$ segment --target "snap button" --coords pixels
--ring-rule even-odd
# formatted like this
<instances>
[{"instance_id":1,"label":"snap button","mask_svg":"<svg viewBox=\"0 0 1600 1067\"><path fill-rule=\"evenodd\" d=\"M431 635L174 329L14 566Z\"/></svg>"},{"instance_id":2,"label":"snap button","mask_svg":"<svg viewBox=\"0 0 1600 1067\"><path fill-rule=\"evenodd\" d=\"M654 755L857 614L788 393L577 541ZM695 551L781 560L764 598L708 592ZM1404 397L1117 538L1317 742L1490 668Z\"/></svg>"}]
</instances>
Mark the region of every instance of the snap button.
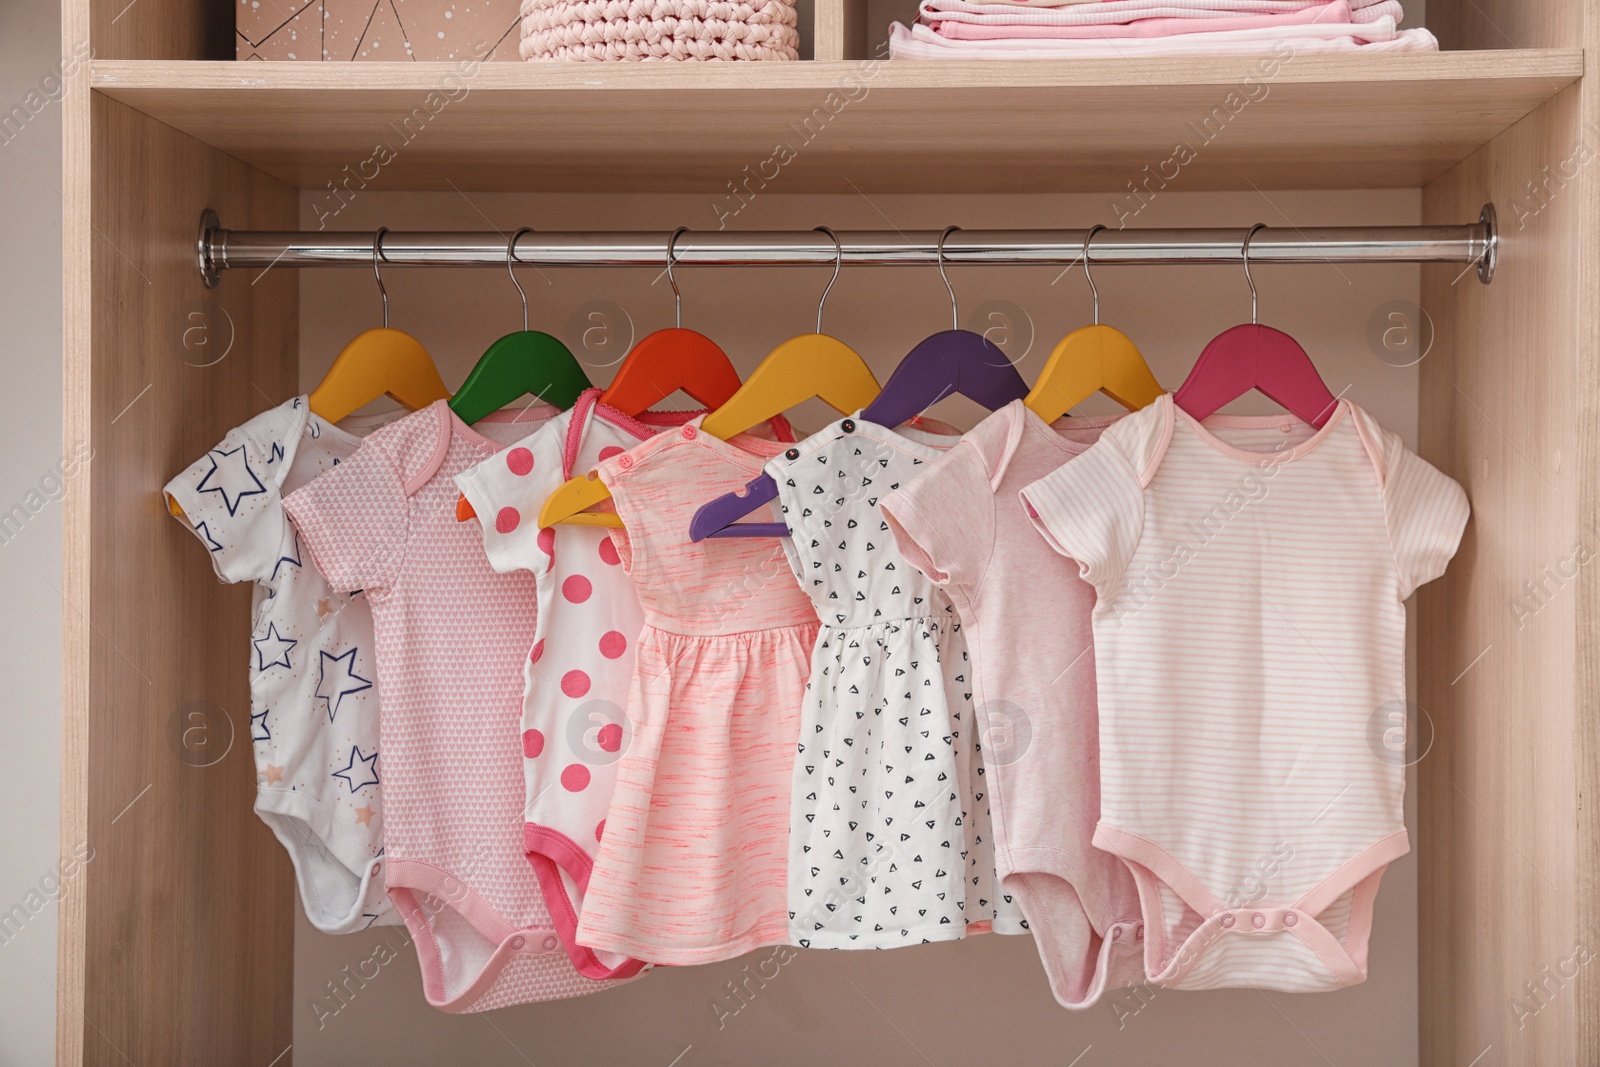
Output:
<instances>
[{"instance_id":1,"label":"snap button","mask_svg":"<svg viewBox=\"0 0 1600 1067\"><path fill-rule=\"evenodd\" d=\"M853 420L846 418L841 423L841 429L846 433L851 433L855 432L856 426Z\"/></svg>"},{"instance_id":2,"label":"snap button","mask_svg":"<svg viewBox=\"0 0 1600 1067\"><path fill-rule=\"evenodd\" d=\"M382 868L381 861L375 861L372 865L370 874L375 877L380 874Z\"/></svg>"},{"instance_id":3,"label":"snap button","mask_svg":"<svg viewBox=\"0 0 1600 1067\"><path fill-rule=\"evenodd\" d=\"M1251 922L1253 927L1260 929L1264 927L1266 920L1264 914L1257 912L1252 915Z\"/></svg>"},{"instance_id":4,"label":"snap button","mask_svg":"<svg viewBox=\"0 0 1600 1067\"><path fill-rule=\"evenodd\" d=\"M521 950L526 942L523 936L519 935L513 938L510 943L513 950Z\"/></svg>"},{"instance_id":5,"label":"snap button","mask_svg":"<svg viewBox=\"0 0 1600 1067\"><path fill-rule=\"evenodd\" d=\"M1141 923L1135 927L1135 942L1141 942L1144 940L1144 925Z\"/></svg>"},{"instance_id":6,"label":"snap button","mask_svg":"<svg viewBox=\"0 0 1600 1067\"><path fill-rule=\"evenodd\" d=\"M686 439L693 440L696 436L696 429L691 425L685 425L682 429L682 436Z\"/></svg>"},{"instance_id":7,"label":"snap button","mask_svg":"<svg viewBox=\"0 0 1600 1067\"><path fill-rule=\"evenodd\" d=\"M1112 928L1112 941L1119 941L1122 939L1123 929L1120 924L1114 924Z\"/></svg>"},{"instance_id":8,"label":"snap button","mask_svg":"<svg viewBox=\"0 0 1600 1067\"><path fill-rule=\"evenodd\" d=\"M625 454L619 458L619 466L625 469L629 469L633 464L633 460L631 456Z\"/></svg>"},{"instance_id":9,"label":"snap button","mask_svg":"<svg viewBox=\"0 0 1600 1067\"><path fill-rule=\"evenodd\" d=\"M1225 914L1220 921L1220 925L1225 929L1230 929L1234 926L1235 918L1232 914Z\"/></svg>"},{"instance_id":10,"label":"snap button","mask_svg":"<svg viewBox=\"0 0 1600 1067\"><path fill-rule=\"evenodd\" d=\"M792 448L787 449L784 454L786 459L793 460L797 459L799 456L799 449L790 447Z\"/></svg>"},{"instance_id":11,"label":"snap button","mask_svg":"<svg viewBox=\"0 0 1600 1067\"><path fill-rule=\"evenodd\" d=\"M1282 919L1284 927L1291 927L1297 924L1297 915L1292 911L1286 911Z\"/></svg>"},{"instance_id":12,"label":"snap button","mask_svg":"<svg viewBox=\"0 0 1600 1067\"><path fill-rule=\"evenodd\" d=\"M559 945L558 938L552 935L545 938L543 942L543 947L545 951L554 951Z\"/></svg>"}]
</instances>

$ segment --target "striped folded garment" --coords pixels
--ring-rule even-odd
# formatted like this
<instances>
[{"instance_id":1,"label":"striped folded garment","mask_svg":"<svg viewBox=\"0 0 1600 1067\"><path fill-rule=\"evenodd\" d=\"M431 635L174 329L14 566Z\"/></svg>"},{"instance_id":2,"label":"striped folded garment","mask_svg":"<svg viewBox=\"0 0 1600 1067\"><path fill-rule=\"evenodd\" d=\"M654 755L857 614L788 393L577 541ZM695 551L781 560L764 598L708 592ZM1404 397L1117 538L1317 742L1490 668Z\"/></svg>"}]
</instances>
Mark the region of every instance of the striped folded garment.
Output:
<instances>
[{"instance_id":1,"label":"striped folded garment","mask_svg":"<svg viewBox=\"0 0 1600 1067\"><path fill-rule=\"evenodd\" d=\"M1240 10L1273 4L1275 0L1180 0L1176 3L1153 0L1113 0L1064 8L1025 7L1011 3L974 3L969 0L922 0L916 26L891 26L890 58L972 58L1010 56L1027 58L1240 55L1280 52L1285 42L1297 55L1340 52L1434 51L1439 44L1427 29L1398 29L1404 14L1400 0L1335 0L1306 4L1276 3L1278 12ZM1110 8L1121 9L1123 22L1093 21ZM1204 7L1205 14L1172 12Z\"/></svg>"}]
</instances>

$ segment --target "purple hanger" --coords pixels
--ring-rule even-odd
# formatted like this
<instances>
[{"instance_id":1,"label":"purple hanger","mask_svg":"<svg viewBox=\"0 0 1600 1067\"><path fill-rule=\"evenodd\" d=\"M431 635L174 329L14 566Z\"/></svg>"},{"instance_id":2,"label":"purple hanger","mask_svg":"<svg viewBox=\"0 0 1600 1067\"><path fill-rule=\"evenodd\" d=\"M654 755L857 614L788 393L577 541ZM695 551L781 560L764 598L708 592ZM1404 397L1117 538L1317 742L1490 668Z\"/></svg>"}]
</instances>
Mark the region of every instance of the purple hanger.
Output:
<instances>
[{"instance_id":1,"label":"purple hanger","mask_svg":"<svg viewBox=\"0 0 1600 1067\"><path fill-rule=\"evenodd\" d=\"M945 238L957 228L951 226L941 235L938 248L940 273L951 295L953 328L930 336L912 349L900 362L879 395L861 413L862 419L890 428L897 427L953 393L965 395L992 411L1027 396L1029 389L1014 365L996 345L977 333L960 329L955 296L944 270L942 251ZM742 523L737 521L778 498L777 484L765 473L747 483L743 492L728 492L699 508L690 523L690 540L696 542L708 537L781 537L791 535L785 523ZM799 453L791 448L786 455L794 459Z\"/></svg>"},{"instance_id":2,"label":"purple hanger","mask_svg":"<svg viewBox=\"0 0 1600 1067\"><path fill-rule=\"evenodd\" d=\"M1184 383L1174 394L1174 403L1196 420L1203 420L1227 404L1255 388L1305 422L1319 428L1325 424L1337 406L1337 399L1326 386L1304 348L1285 332L1256 323L1256 288L1249 272L1249 241L1262 226L1258 224L1245 239L1243 250L1245 273L1252 292L1252 321L1226 330L1207 344Z\"/></svg>"}]
</instances>

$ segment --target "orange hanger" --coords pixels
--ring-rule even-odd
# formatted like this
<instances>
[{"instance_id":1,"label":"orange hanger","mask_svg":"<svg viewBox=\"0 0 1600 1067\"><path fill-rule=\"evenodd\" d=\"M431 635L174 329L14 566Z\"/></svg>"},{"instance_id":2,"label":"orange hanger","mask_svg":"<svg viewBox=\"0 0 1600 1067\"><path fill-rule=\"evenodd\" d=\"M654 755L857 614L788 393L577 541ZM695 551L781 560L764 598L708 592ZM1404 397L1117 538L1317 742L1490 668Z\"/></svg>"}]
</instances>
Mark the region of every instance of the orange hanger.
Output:
<instances>
[{"instance_id":1,"label":"orange hanger","mask_svg":"<svg viewBox=\"0 0 1600 1067\"><path fill-rule=\"evenodd\" d=\"M675 297L676 327L658 330L641 340L631 351L600 400L628 415L637 415L679 389L707 407L719 407L741 391L740 379L725 352L705 335L681 327L681 294L673 274L676 240L688 229L680 226L668 240L666 272ZM624 524L614 512L592 512L588 510L610 498L610 492L592 472L571 479L548 497L541 508L538 522L541 528L557 524L620 527Z\"/></svg>"},{"instance_id":2,"label":"orange hanger","mask_svg":"<svg viewBox=\"0 0 1600 1067\"><path fill-rule=\"evenodd\" d=\"M1136 345L1121 331L1100 323L1098 291L1089 269L1089 244L1104 225L1096 225L1084 242L1084 270L1094 297L1094 323L1069 333L1051 352L1035 385L1025 400L1027 407L1049 424L1097 392L1104 392L1129 410L1136 410L1153 402L1163 391Z\"/></svg>"},{"instance_id":3,"label":"orange hanger","mask_svg":"<svg viewBox=\"0 0 1600 1067\"><path fill-rule=\"evenodd\" d=\"M407 332L389 328L389 302L379 269L382 237L388 228L379 228L373 239L373 268L383 303L383 327L365 330L346 344L309 398L310 410L330 423L336 423L385 394L414 411L451 395L423 344ZM177 502L168 496L168 509L174 516L186 518Z\"/></svg>"}]
</instances>

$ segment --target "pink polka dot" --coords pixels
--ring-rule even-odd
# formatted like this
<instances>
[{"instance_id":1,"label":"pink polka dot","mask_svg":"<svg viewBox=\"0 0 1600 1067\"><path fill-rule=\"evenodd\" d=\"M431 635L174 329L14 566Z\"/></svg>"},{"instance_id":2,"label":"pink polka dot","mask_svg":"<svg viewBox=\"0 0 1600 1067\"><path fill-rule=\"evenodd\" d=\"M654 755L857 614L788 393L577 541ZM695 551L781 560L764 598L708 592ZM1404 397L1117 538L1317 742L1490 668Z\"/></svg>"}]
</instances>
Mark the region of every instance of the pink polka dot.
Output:
<instances>
[{"instance_id":1,"label":"pink polka dot","mask_svg":"<svg viewBox=\"0 0 1600 1067\"><path fill-rule=\"evenodd\" d=\"M519 476L524 476L530 473L534 465L534 457L530 450L524 447L519 447L510 450L507 454L506 461L509 470Z\"/></svg>"},{"instance_id":2,"label":"pink polka dot","mask_svg":"<svg viewBox=\"0 0 1600 1067\"><path fill-rule=\"evenodd\" d=\"M542 657L544 649L544 640L539 640L531 649L529 658L531 663L536 664Z\"/></svg>"},{"instance_id":3,"label":"pink polka dot","mask_svg":"<svg viewBox=\"0 0 1600 1067\"><path fill-rule=\"evenodd\" d=\"M545 742L543 734L538 729L529 729L524 731L522 737L524 749L524 753L527 758L536 758L542 753Z\"/></svg>"},{"instance_id":4,"label":"pink polka dot","mask_svg":"<svg viewBox=\"0 0 1600 1067\"><path fill-rule=\"evenodd\" d=\"M602 448L599 454L599 459L603 461L613 456L618 455L625 451L622 447L611 445Z\"/></svg>"},{"instance_id":5,"label":"pink polka dot","mask_svg":"<svg viewBox=\"0 0 1600 1067\"><path fill-rule=\"evenodd\" d=\"M602 819L597 825L595 831L595 837L598 842L601 839L604 831L606 820Z\"/></svg>"},{"instance_id":6,"label":"pink polka dot","mask_svg":"<svg viewBox=\"0 0 1600 1067\"><path fill-rule=\"evenodd\" d=\"M592 585L588 579L580 575L572 575L565 580L562 587L564 597L570 602L575 604L582 603L588 600L592 594Z\"/></svg>"},{"instance_id":7,"label":"pink polka dot","mask_svg":"<svg viewBox=\"0 0 1600 1067\"><path fill-rule=\"evenodd\" d=\"M553 553L555 538L555 531L553 527L547 527L540 530L537 536L537 544L541 552L553 557Z\"/></svg>"},{"instance_id":8,"label":"pink polka dot","mask_svg":"<svg viewBox=\"0 0 1600 1067\"><path fill-rule=\"evenodd\" d=\"M591 776L587 767L581 764L571 764L562 771L561 782L564 788L571 792L579 792L583 790L589 785Z\"/></svg>"},{"instance_id":9,"label":"pink polka dot","mask_svg":"<svg viewBox=\"0 0 1600 1067\"><path fill-rule=\"evenodd\" d=\"M620 750L623 735L621 725L614 723L610 723L600 728L597 734L597 742L602 750L606 752L616 752Z\"/></svg>"},{"instance_id":10,"label":"pink polka dot","mask_svg":"<svg viewBox=\"0 0 1600 1067\"><path fill-rule=\"evenodd\" d=\"M567 696L575 698L584 696L591 689L591 680L585 671L575 669L564 674L561 681L561 689Z\"/></svg>"},{"instance_id":11,"label":"pink polka dot","mask_svg":"<svg viewBox=\"0 0 1600 1067\"><path fill-rule=\"evenodd\" d=\"M516 509L507 507L500 510L496 516L495 525L497 532L504 534L509 534L517 528L520 522L520 514Z\"/></svg>"},{"instance_id":12,"label":"pink polka dot","mask_svg":"<svg viewBox=\"0 0 1600 1067\"><path fill-rule=\"evenodd\" d=\"M617 659L623 655L627 647L627 640L624 634L617 631L608 631L599 639L599 649L602 655L609 659Z\"/></svg>"},{"instance_id":13,"label":"pink polka dot","mask_svg":"<svg viewBox=\"0 0 1600 1067\"><path fill-rule=\"evenodd\" d=\"M614 543L608 534L600 542L597 552L604 563L615 566L620 564L620 556Z\"/></svg>"}]
</instances>

